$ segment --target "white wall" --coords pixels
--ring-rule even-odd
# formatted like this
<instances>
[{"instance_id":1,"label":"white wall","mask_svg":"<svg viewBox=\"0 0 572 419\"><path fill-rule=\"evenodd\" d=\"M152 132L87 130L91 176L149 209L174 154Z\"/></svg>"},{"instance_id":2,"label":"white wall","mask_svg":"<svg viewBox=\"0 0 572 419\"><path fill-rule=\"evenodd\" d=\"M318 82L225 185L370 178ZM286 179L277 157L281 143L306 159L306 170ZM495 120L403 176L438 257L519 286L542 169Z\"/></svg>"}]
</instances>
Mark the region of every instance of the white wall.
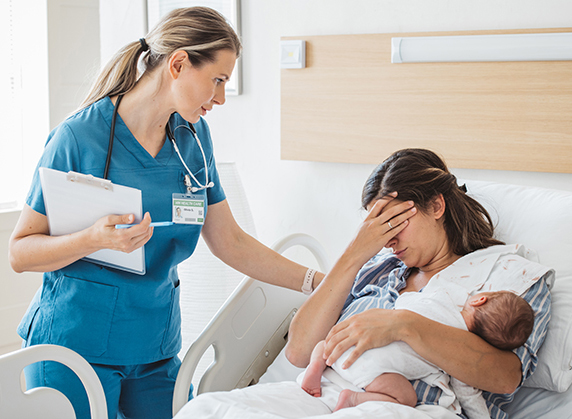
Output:
<instances>
[{"instance_id":1,"label":"white wall","mask_svg":"<svg viewBox=\"0 0 572 419\"><path fill-rule=\"evenodd\" d=\"M80 2L73 0L48 0L48 28L49 78L50 128L53 128L75 110L86 95L93 79L99 71L99 57L100 45L98 13L99 9L99 0L84 0Z\"/></svg>"},{"instance_id":2,"label":"white wall","mask_svg":"<svg viewBox=\"0 0 572 419\"><path fill-rule=\"evenodd\" d=\"M47 31L47 9L45 0L30 0L25 4L21 2L14 2L15 12L20 15L25 15L27 24L43 36L31 36L29 31L19 34L18 44L25 44L27 55L34 58L22 67L21 78L22 99L30 118L22 126L23 143L21 147L23 155L22 172L16 175L26 186L30 181L33 170L41 153L41 147L45 142L48 129L48 95L47 82L48 76L47 43L45 35ZM16 349L22 344L16 332L16 328L31 299L41 282L41 275L33 273L19 275L13 272L8 263L8 246L9 238L19 215L18 211L0 211L0 354ZM22 193L18 197L19 201L25 195ZM4 137L1 141L10 141Z\"/></svg>"},{"instance_id":3,"label":"white wall","mask_svg":"<svg viewBox=\"0 0 572 419\"><path fill-rule=\"evenodd\" d=\"M243 78L243 96L227 98L227 104L208 116L215 144L218 161L236 160L252 208L259 238L267 244L290 232L304 232L314 235L325 245L332 258L337 257L353 234L362 215L358 209L361 187L374 166L284 161L280 160L280 77L278 48L280 36L397 32L562 27L572 26L572 3L568 0L494 0L472 1L437 0L300 0L242 0ZM559 174L470 170L454 170L458 177L572 190L572 174Z\"/></svg>"},{"instance_id":4,"label":"white wall","mask_svg":"<svg viewBox=\"0 0 572 419\"><path fill-rule=\"evenodd\" d=\"M280 77L278 46L282 36L364 33L564 27L572 26L572 3L568 0L487 0L477 1L427 0L241 0L243 55L243 95L236 97L227 97L227 104L208 115L218 161L236 161L253 213L259 239L269 245L282 236L294 232L310 233L321 241L332 258L337 257L353 234L363 215L359 209L359 199L362 185L374 166L366 165L280 161ZM454 170L458 177L572 190L572 174L560 174L469 170ZM111 48L102 42L102 49L115 50L126 41L140 38L142 28L132 24L126 28L108 23L127 18L130 14L143 15L144 1L131 1L128 9L115 7L112 0L101 0L101 28L107 40L122 39Z\"/></svg>"}]
</instances>

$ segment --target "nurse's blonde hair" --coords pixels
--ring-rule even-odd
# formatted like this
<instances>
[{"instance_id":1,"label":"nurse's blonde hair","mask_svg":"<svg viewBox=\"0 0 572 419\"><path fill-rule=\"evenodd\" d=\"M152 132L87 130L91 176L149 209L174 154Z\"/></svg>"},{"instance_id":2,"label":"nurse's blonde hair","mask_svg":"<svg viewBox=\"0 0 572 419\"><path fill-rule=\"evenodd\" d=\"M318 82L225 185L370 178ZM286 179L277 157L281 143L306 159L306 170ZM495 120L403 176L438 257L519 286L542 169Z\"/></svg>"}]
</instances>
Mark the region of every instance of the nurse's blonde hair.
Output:
<instances>
[{"instance_id":1,"label":"nurse's blonde hair","mask_svg":"<svg viewBox=\"0 0 572 419\"><path fill-rule=\"evenodd\" d=\"M198 67L207 62L214 63L216 54L219 50L231 50L239 57L242 47L238 35L222 15L214 10L206 7L192 7L175 9L163 17L159 23L143 39L129 43L116 53L103 69L97 78L88 95L80 106L80 110L107 96L113 96L129 92L145 72L151 72L178 50L184 50L187 54L192 65Z\"/></svg>"}]
</instances>

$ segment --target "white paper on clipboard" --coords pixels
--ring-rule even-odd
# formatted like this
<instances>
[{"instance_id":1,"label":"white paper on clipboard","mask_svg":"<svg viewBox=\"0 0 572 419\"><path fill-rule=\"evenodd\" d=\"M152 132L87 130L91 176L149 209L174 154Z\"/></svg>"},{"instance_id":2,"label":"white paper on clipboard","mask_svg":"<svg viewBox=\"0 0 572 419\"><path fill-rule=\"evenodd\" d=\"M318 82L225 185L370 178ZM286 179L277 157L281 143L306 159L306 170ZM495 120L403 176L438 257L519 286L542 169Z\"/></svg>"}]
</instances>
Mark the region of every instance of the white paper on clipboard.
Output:
<instances>
[{"instance_id":1,"label":"white paper on clipboard","mask_svg":"<svg viewBox=\"0 0 572 419\"><path fill-rule=\"evenodd\" d=\"M77 232L91 226L99 219L104 216L114 214L135 214L135 223L139 223L142 219L142 199L141 190L111 183L111 181L74 172L64 172L47 168L40 168L39 172L45 206L51 235L56 236ZM130 253L107 249L100 250L84 258L92 262L142 275L145 274L145 266L144 247L141 247Z\"/></svg>"}]
</instances>

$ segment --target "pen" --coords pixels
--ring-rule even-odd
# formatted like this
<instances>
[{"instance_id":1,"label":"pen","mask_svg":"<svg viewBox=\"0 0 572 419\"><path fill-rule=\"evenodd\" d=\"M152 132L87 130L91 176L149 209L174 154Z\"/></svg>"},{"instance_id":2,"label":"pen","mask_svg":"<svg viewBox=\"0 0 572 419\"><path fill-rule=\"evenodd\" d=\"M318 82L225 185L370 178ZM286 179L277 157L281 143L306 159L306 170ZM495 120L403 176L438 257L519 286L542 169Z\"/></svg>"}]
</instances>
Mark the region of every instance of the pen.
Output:
<instances>
[{"instance_id":1,"label":"pen","mask_svg":"<svg viewBox=\"0 0 572 419\"><path fill-rule=\"evenodd\" d=\"M150 227L157 227L170 226L174 224L173 222L165 221L161 222L152 222L150 223ZM138 224L118 224L114 226L117 229L124 229L132 227Z\"/></svg>"}]
</instances>

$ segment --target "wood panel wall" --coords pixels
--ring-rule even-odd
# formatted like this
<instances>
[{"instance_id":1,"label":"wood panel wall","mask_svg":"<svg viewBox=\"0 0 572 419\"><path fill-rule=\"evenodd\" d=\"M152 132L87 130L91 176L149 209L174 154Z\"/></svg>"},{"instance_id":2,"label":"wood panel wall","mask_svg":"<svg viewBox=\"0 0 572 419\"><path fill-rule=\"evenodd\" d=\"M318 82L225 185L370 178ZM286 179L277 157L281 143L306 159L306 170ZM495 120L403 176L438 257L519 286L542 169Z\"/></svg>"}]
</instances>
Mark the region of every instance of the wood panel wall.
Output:
<instances>
[{"instance_id":1,"label":"wood panel wall","mask_svg":"<svg viewBox=\"0 0 572 419\"><path fill-rule=\"evenodd\" d=\"M379 163L394 151L406 147L425 147L440 153L451 167L464 168L572 173L572 61L549 62L439 63L390 64L391 38L395 36L423 36L559 32L572 32L572 28L532 30L314 36L282 38L306 40L306 69L281 69L281 155L283 159L351 163Z\"/></svg>"}]
</instances>

